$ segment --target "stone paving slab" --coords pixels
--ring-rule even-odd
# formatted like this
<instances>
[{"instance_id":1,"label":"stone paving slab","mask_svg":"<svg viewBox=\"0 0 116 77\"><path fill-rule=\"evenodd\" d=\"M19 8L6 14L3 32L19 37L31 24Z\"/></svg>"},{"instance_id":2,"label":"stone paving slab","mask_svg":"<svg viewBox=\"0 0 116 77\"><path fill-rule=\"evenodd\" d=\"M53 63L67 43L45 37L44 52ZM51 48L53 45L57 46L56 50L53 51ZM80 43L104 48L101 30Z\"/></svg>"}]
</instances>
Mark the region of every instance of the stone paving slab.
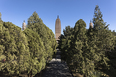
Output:
<instances>
[{"instance_id":1,"label":"stone paving slab","mask_svg":"<svg viewBox=\"0 0 116 77\"><path fill-rule=\"evenodd\" d=\"M67 65L65 62L61 62L60 51L57 51L56 56L56 58L53 58L50 63L45 72L44 72L42 77L72 77L72 74L71 74Z\"/></svg>"}]
</instances>

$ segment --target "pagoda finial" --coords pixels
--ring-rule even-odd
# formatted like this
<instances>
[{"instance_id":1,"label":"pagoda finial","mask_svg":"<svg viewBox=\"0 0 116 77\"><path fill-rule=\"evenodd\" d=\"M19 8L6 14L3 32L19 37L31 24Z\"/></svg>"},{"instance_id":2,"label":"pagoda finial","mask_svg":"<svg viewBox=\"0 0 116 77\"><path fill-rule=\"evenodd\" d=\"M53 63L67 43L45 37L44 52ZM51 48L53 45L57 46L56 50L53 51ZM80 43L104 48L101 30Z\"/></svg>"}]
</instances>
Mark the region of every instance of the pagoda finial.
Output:
<instances>
[{"instance_id":1,"label":"pagoda finial","mask_svg":"<svg viewBox=\"0 0 116 77\"><path fill-rule=\"evenodd\" d=\"M57 15L57 18L59 18L59 15Z\"/></svg>"},{"instance_id":2,"label":"pagoda finial","mask_svg":"<svg viewBox=\"0 0 116 77\"><path fill-rule=\"evenodd\" d=\"M93 28L93 25L90 19L90 23L89 27Z\"/></svg>"},{"instance_id":3,"label":"pagoda finial","mask_svg":"<svg viewBox=\"0 0 116 77\"><path fill-rule=\"evenodd\" d=\"M26 24L24 19L22 26L22 30L25 30L26 28Z\"/></svg>"}]
</instances>

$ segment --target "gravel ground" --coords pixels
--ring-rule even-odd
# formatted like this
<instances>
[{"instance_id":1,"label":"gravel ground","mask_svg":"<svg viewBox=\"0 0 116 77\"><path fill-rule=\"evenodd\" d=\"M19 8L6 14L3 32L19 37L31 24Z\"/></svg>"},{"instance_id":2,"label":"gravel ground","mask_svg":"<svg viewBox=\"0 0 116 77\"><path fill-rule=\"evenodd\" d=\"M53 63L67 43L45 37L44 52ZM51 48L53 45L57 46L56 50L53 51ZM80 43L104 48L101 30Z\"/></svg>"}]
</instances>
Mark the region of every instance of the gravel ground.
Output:
<instances>
[{"instance_id":1,"label":"gravel ground","mask_svg":"<svg viewBox=\"0 0 116 77\"><path fill-rule=\"evenodd\" d=\"M57 49L56 58L53 58L50 63L49 65L43 74L43 76L41 77L72 77L72 75L69 70L69 69L66 64L65 62L61 62L60 51L58 50Z\"/></svg>"}]
</instances>

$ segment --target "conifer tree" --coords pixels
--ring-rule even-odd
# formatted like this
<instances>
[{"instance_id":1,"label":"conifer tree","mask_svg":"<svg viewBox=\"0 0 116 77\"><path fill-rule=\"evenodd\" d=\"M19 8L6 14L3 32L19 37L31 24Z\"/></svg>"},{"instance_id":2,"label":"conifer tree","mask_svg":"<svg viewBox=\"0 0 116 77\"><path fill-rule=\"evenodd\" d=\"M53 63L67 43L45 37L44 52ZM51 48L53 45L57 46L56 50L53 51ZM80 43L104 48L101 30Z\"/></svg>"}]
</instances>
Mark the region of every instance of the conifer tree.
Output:
<instances>
[{"instance_id":1,"label":"conifer tree","mask_svg":"<svg viewBox=\"0 0 116 77\"><path fill-rule=\"evenodd\" d=\"M3 22L1 18L2 15L0 11L0 24L4 23Z\"/></svg>"},{"instance_id":2,"label":"conifer tree","mask_svg":"<svg viewBox=\"0 0 116 77\"><path fill-rule=\"evenodd\" d=\"M73 70L74 68L75 72L80 72L78 73L83 74L87 75L92 71L94 71L94 62L93 64L90 58L89 58L91 54L92 53L88 51L89 47L87 43L88 40L86 34L86 30L85 26L86 28L86 23L81 19L77 21L75 25L73 35L74 33L74 38L72 38L71 43L71 47L69 48L70 50L71 53L72 51L72 58L71 58L73 65Z\"/></svg>"},{"instance_id":3,"label":"conifer tree","mask_svg":"<svg viewBox=\"0 0 116 77\"><path fill-rule=\"evenodd\" d=\"M95 35L95 38L94 38L96 42L94 42L96 47L95 50L95 52L99 58L94 62L97 70L98 68L99 70L99 67L103 69L106 68L107 69L108 68L108 64L107 61L109 61L106 55L105 55L107 50L108 51L109 51L114 47L113 42L114 42L114 38L111 32L108 28L109 25L106 25L106 21L105 23L102 18L103 15L102 15L98 5L95 7L93 22L94 24L94 30L93 34Z\"/></svg>"},{"instance_id":4,"label":"conifer tree","mask_svg":"<svg viewBox=\"0 0 116 77\"><path fill-rule=\"evenodd\" d=\"M28 20L28 27L31 26L32 28L32 24L40 22L40 23L44 22L40 19L42 18L39 18L38 13L37 15L36 10Z\"/></svg>"},{"instance_id":5,"label":"conifer tree","mask_svg":"<svg viewBox=\"0 0 116 77\"><path fill-rule=\"evenodd\" d=\"M93 20L94 28L98 30L103 29L108 29L107 26L108 28L109 24L106 26L105 27L106 23L107 22L104 22L102 18L103 16L101 13L100 9L98 5L96 5L94 12L94 16Z\"/></svg>"},{"instance_id":6,"label":"conifer tree","mask_svg":"<svg viewBox=\"0 0 116 77\"><path fill-rule=\"evenodd\" d=\"M114 47L116 47L116 33L114 29L112 32L112 33L114 37ZM113 48L113 50L114 50L114 49Z\"/></svg>"},{"instance_id":7,"label":"conifer tree","mask_svg":"<svg viewBox=\"0 0 116 77\"><path fill-rule=\"evenodd\" d=\"M93 19L94 28L96 30L97 36L98 39L97 39L99 41L99 44L98 45L99 45L99 47L104 47L100 45L104 45L108 47L109 45L107 46L107 44L103 44L102 42L105 42L106 40L102 41L104 38L108 37L107 39L107 42L106 43L109 43L109 41L111 41L112 40L112 35L110 35L111 33L108 28L109 25L106 25L106 22L103 21L102 17L103 15L101 13L100 9L99 9L99 6L97 4L95 8L95 11L94 11L94 18ZM112 43L110 43L110 46ZM111 40L109 40L111 38ZM111 36L109 37L109 36ZM110 34L109 34L110 33ZM101 37L101 38L100 37ZM109 40L109 41L108 41ZM102 44L101 43L102 43ZM106 48L106 47L105 48Z\"/></svg>"},{"instance_id":8,"label":"conifer tree","mask_svg":"<svg viewBox=\"0 0 116 77\"><path fill-rule=\"evenodd\" d=\"M74 29L69 26L66 26L64 30L63 29L64 37L67 38L72 35L73 30Z\"/></svg>"},{"instance_id":9,"label":"conifer tree","mask_svg":"<svg viewBox=\"0 0 116 77\"><path fill-rule=\"evenodd\" d=\"M66 61L67 58L69 53L68 50L68 49L70 46L70 41L72 40L70 40L72 36L73 28L69 27L71 26L66 26L64 30L63 31L64 35L61 34L59 42L59 46L58 47L61 51L61 59Z\"/></svg>"},{"instance_id":10,"label":"conifer tree","mask_svg":"<svg viewBox=\"0 0 116 77\"><path fill-rule=\"evenodd\" d=\"M74 29L70 34L70 31L68 27L64 29L64 35L61 35L59 43L59 47L61 51L62 60L63 58L67 63L69 67L70 68L74 70L75 70L76 73L84 74L86 76L90 76L92 77L96 75L94 73L99 71L103 69L107 70L109 65L108 64L108 60L109 62L108 55L107 57L106 52L112 49L113 49L115 38L112 32L108 28L109 25L105 25L107 24L103 21L101 12L100 11L99 6L96 6L95 9L93 21L94 25L94 28L90 27L87 31L86 28L86 23L81 19L77 21L75 25Z\"/></svg>"},{"instance_id":11,"label":"conifer tree","mask_svg":"<svg viewBox=\"0 0 116 77\"><path fill-rule=\"evenodd\" d=\"M103 21L103 19L102 19L102 15L98 5L95 7L94 18L93 18L94 27L96 29L97 37L98 37L99 44L98 43L99 47L103 47L108 49L111 50L113 48L113 39L114 38L113 35L111 34L111 32L108 27L109 25L106 25L106 22ZM98 27L100 28L98 29ZM102 44L101 44L102 43ZM102 45L102 46L101 46Z\"/></svg>"},{"instance_id":12,"label":"conifer tree","mask_svg":"<svg viewBox=\"0 0 116 77\"><path fill-rule=\"evenodd\" d=\"M27 40L24 34L22 33L20 28L13 24L9 22L3 22L3 24L0 24L0 46L2 49L0 51L1 52L0 55L1 56L0 59L1 60L0 65L0 71L2 71L4 75L7 74L8 76L12 75L16 74L15 75L19 74L23 72L28 72L29 66L29 59L30 55L28 45Z\"/></svg>"},{"instance_id":13,"label":"conifer tree","mask_svg":"<svg viewBox=\"0 0 116 77\"><path fill-rule=\"evenodd\" d=\"M30 66L30 72L32 72L32 75L35 76L35 74L36 74L42 70L43 69L44 69L46 64L44 63L46 63L45 58L46 54L44 48L43 42L41 40L40 36L35 32L30 29L26 28L28 29L26 29L22 32L25 33L25 34L28 39L28 42L29 46L28 44L30 55L30 64L29 62Z\"/></svg>"},{"instance_id":14,"label":"conifer tree","mask_svg":"<svg viewBox=\"0 0 116 77\"><path fill-rule=\"evenodd\" d=\"M1 12L0 14L0 21L1 19Z\"/></svg>"},{"instance_id":15,"label":"conifer tree","mask_svg":"<svg viewBox=\"0 0 116 77\"><path fill-rule=\"evenodd\" d=\"M32 15L33 16L30 16L29 20L28 18L28 23L27 27L32 30L38 33L43 42L43 43L45 47L45 51L47 55L45 57L47 58L45 58L47 61L48 63L52 58L52 56L55 51L56 53L56 46L57 44L55 40L53 32L45 25L41 19L41 17L40 19L38 15L35 11Z\"/></svg>"}]
</instances>

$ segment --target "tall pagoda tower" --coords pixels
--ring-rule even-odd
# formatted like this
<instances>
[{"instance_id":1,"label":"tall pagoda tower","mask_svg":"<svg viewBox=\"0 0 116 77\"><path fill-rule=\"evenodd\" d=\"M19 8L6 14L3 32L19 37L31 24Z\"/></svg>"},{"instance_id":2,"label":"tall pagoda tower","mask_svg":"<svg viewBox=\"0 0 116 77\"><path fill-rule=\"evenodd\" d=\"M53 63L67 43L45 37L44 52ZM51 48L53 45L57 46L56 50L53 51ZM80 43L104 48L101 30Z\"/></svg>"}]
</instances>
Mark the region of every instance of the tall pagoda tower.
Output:
<instances>
[{"instance_id":1,"label":"tall pagoda tower","mask_svg":"<svg viewBox=\"0 0 116 77\"><path fill-rule=\"evenodd\" d=\"M93 25L90 19L89 29L90 27L93 28Z\"/></svg>"},{"instance_id":2,"label":"tall pagoda tower","mask_svg":"<svg viewBox=\"0 0 116 77\"><path fill-rule=\"evenodd\" d=\"M61 36L61 21L60 20L58 15L55 23L55 37L58 42L59 39L60 34Z\"/></svg>"},{"instance_id":3,"label":"tall pagoda tower","mask_svg":"<svg viewBox=\"0 0 116 77\"><path fill-rule=\"evenodd\" d=\"M25 19L22 25L22 30L25 30L26 28L26 26Z\"/></svg>"}]
</instances>

